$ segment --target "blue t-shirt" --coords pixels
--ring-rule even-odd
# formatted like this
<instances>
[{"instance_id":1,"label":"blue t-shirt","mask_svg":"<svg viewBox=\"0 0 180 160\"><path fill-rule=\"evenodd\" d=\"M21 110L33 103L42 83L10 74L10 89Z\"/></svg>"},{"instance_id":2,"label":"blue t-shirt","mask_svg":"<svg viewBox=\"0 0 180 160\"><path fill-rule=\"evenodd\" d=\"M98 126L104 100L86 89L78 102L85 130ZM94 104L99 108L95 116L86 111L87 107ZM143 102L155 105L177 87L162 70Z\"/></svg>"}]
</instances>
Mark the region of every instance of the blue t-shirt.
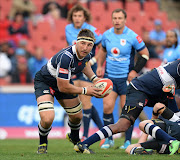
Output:
<instances>
[{"instance_id":1,"label":"blue t-shirt","mask_svg":"<svg viewBox=\"0 0 180 160\"><path fill-rule=\"evenodd\" d=\"M135 51L139 52L140 51L145 48L145 45L140 36L139 36L133 31L127 27L126 26L122 34L118 34L120 35L114 33L114 28L115 27L111 28L105 32L104 32L102 40L102 47L106 49L107 53L106 58L106 62L105 75L109 76L107 77L118 78L123 78L127 77L129 72L131 71L134 66L134 56L136 52Z\"/></svg>"},{"instance_id":2,"label":"blue t-shirt","mask_svg":"<svg viewBox=\"0 0 180 160\"><path fill-rule=\"evenodd\" d=\"M175 49L175 46L170 47L172 48L167 48L164 50L163 57L163 61L167 63L167 62L171 62L176 60L180 58L180 45L178 45Z\"/></svg>"},{"instance_id":3,"label":"blue t-shirt","mask_svg":"<svg viewBox=\"0 0 180 160\"><path fill-rule=\"evenodd\" d=\"M166 38L166 33L163 31L157 32L156 30L152 30L149 35L149 36L151 40L162 41Z\"/></svg>"},{"instance_id":4,"label":"blue t-shirt","mask_svg":"<svg viewBox=\"0 0 180 160\"><path fill-rule=\"evenodd\" d=\"M77 39L77 35L78 35L80 30L83 29L87 29L91 30L94 34L95 38L96 39L95 44L92 50L93 57L95 54L95 50L96 44L97 46L100 42L101 43L102 36L99 31L99 30L94 27L91 25L85 22L84 22L81 28L77 29L74 27L74 23L73 25L72 23L67 25L65 29L66 36L66 40L68 44L69 45L73 45L75 44Z\"/></svg>"}]
</instances>

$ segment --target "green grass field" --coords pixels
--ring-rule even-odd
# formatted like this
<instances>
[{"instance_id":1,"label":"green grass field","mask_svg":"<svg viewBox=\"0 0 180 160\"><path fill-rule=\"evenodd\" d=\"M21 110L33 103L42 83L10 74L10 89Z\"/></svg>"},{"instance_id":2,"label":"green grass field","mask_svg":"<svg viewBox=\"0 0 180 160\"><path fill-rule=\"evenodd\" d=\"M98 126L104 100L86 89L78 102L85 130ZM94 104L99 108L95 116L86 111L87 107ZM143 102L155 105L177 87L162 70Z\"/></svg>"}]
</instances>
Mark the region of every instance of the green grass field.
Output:
<instances>
[{"instance_id":1,"label":"green grass field","mask_svg":"<svg viewBox=\"0 0 180 160\"><path fill-rule=\"evenodd\" d=\"M49 142L48 150L48 154L44 155L40 155L36 154L37 147L38 143L38 139L27 140L21 139L13 140L0 140L0 160L53 160L143 160L141 159L150 160L169 160L171 159L176 160L180 160L180 155L175 155L171 156L167 155L157 155L159 154L151 155L146 155L142 156L138 155L127 155L124 151L124 150L117 149L117 147L123 144L123 139L115 139L115 147L108 150L104 150L100 149L99 144L98 142L90 147L94 152L95 150L96 154L90 155L77 153L73 150L73 146L71 143L64 139L50 139ZM133 140L134 143L138 140Z\"/></svg>"}]
</instances>

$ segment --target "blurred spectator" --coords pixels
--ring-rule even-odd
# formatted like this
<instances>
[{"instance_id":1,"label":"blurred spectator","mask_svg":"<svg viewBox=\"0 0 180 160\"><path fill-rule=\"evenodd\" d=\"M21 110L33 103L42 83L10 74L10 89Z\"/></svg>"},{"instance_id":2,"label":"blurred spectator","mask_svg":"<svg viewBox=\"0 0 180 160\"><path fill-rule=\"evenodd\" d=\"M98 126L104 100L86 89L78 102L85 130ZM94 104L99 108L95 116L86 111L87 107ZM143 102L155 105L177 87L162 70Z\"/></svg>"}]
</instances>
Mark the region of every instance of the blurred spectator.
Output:
<instances>
[{"instance_id":1,"label":"blurred spectator","mask_svg":"<svg viewBox=\"0 0 180 160\"><path fill-rule=\"evenodd\" d=\"M48 62L47 58L44 57L44 52L42 48L38 47L37 47L35 51L34 57L31 57L28 61L28 67L30 72L32 76L32 79L34 79L36 72L40 70L42 66L46 64Z\"/></svg>"},{"instance_id":2,"label":"blurred spectator","mask_svg":"<svg viewBox=\"0 0 180 160\"><path fill-rule=\"evenodd\" d=\"M169 30L168 32L167 30L166 37L166 47L163 54L163 62L165 63L174 61L180 58L180 45L178 45L177 33L175 31L171 30Z\"/></svg>"},{"instance_id":3,"label":"blurred spectator","mask_svg":"<svg viewBox=\"0 0 180 160\"><path fill-rule=\"evenodd\" d=\"M11 71L12 65L11 64L11 60L10 60L5 52L0 51L0 78L4 78L8 76L10 71Z\"/></svg>"},{"instance_id":4,"label":"blurred spectator","mask_svg":"<svg viewBox=\"0 0 180 160\"><path fill-rule=\"evenodd\" d=\"M13 0L13 2L11 10L9 16L9 17L12 21L14 19L17 12L21 12L22 13L24 18L27 19L31 17L35 11L36 8L35 7L34 2L33 4L32 0Z\"/></svg>"},{"instance_id":5,"label":"blurred spectator","mask_svg":"<svg viewBox=\"0 0 180 160\"><path fill-rule=\"evenodd\" d=\"M2 12L0 8L0 43L5 41L9 40L9 34L8 30L10 23L10 21L9 20L2 17L1 12Z\"/></svg>"},{"instance_id":6,"label":"blurred spectator","mask_svg":"<svg viewBox=\"0 0 180 160\"><path fill-rule=\"evenodd\" d=\"M158 53L158 54L162 52L163 51L163 47L165 44L166 33L164 32L162 28L162 24L161 20L156 19L154 22L154 27L155 27L151 32L150 30L150 34L151 46L152 44L155 48L156 53Z\"/></svg>"},{"instance_id":7,"label":"blurred spectator","mask_svg":"<svg viewBox=\"0 0 180 160\"><path fill-rule=\"evenodd\" d=\"M25 39L23 39L19 41L18 48L21 48L25 50L25 55L26 59L28 59L32 57L32 53L29 52L27 48L28 44L28 41Z\"/></svg>"},{"instance_id":8,"label":"blurred spectator","mask_svg":"<svg viewBox=\"0 0 180 160\"><path fill-rule=\"evenodd\" d=\"M20 57L17 59L17 63L15 71L11 74L11 83L19 83L21 84L32 83L32 79L29 70L28 72L27 61L25 57Z\"/></svg>"},{"instance_id":9,"label":"blurred spectator","mask_svg":"<svg viewBox=\"0 0 180 160\"><path fill-rule=\"evenodd\" d=\"M49 0L48 2L44 4L42 11L42 15L43 13L44 15L50 13L51 13L55 10L59 10L59 17L66 18L67 16L68 8L67 10L67 5L62 6L54 0Z\"/></svg>"},{"instance_id":10,"label":"blurred spectator","mask_svg":"<svg viewBox=\"0 0 180 160\"><path fill-rule=\"evenodd\" d=\"M150 37L149 36L149 32L148 31L144 31L143 34L142 38L145 44L148 49L150 56L150 58L158 58L158 56L156 52L155 51L155 46L151 45Z\"/></svg>"},{"instance_id":11,"label":"blurred spectator","mask_svg":"<svg viewBox=\"0 0 180 160\"><path fill-rule=\"evenodd\" d=\"M13 23L12 21L9 27L9 32L11 36L11 39L14 41L15 45L19 45L18 44L21 39L28 39L29 35L28 27L26 22L24 21L22 13L16 13Z\"/></svg>"},{"instance_id":12,"label":"blurred spectator","mask_svg":"<svg viewBox=\"0 0 180 160\"><path fill-rule=\"evenodd\" d=\"M174 29L177 34L178 38L178 42L180 45L180 20L178 20L177 23L177 27Z\"/></svg>"}]
</instances>

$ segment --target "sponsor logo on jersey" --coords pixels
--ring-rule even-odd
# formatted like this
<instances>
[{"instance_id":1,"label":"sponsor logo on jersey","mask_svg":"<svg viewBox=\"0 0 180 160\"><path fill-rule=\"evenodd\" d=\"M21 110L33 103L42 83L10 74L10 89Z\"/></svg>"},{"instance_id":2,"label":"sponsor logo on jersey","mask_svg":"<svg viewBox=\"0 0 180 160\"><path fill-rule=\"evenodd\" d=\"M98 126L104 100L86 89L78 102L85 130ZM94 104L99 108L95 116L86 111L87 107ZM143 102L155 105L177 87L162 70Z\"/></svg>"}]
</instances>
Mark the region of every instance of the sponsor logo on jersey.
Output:
<instances>
[{"instance_id":1,"label":"sponsor logo on jersey","mask_svg":"<svg viewBox=\"0 0 180 160\"><path fill-rule=\"evenodd\" d=\"M78 62L78 66L82 65L82 62Z\"/></svg>"},{"instance_id":2,"label":"sponsor logo on jersey","mask_svg":"<svg viewBox=\"0 0 180 160\"><path fill-rule=\"evenodd\" d=\"M138 35L137 37L136 35L136 38L140 44L142 42L142 38Z\"/></svg>"},{"instance_id":3,"label":"sponsor logo on jersey","mask_svg":"<svg viewBox=\"0 0 180 160\"><path fill-rule=\"evenodd\" d=\"M126 39L121 39L120 42L121 45L124 46L126 45Z\"/></svg>"},{"instance_id":4,"label":"sponsor logo on jersey","mask_svg":"<svg viewBox=\"0 0 180 160\"><path fill-rule=\"evenodd\" d=\"M111 53L115 56L118 56L120 54L120 50L118 48L114 47L111 49Z\"/></svg>"},{"instance_id":5,"label":"sponsor logo on jersey","mask_svg":"<svg viewBox=\"0 0 180 160\"><path fill-rule=\"evenodd\" d=\"M75 45L76 44L76 40L73 40L72 43L72 45Z\"/></svg>"},{"instance_id":6,"label":"sponsor logo on jersey","mask_svg":"<svg viewBox=\"0 0 180 160\"><path fill-rule=\"evenodd\" d=\"M101 34L99 30L97 29L96 28L95 33L99 36Z\"/></svg>"},{"instance_id":7,"label":"sponsor logo on jersey","mask_svg":"<svg viewBox=\"0 0 180 160\"><path fill-rule=\"evenodd\" d=\"M69 73L68 69L60 68L59 69L59 73L66 74L68 74Z\"/></svg>"}]
</instances>

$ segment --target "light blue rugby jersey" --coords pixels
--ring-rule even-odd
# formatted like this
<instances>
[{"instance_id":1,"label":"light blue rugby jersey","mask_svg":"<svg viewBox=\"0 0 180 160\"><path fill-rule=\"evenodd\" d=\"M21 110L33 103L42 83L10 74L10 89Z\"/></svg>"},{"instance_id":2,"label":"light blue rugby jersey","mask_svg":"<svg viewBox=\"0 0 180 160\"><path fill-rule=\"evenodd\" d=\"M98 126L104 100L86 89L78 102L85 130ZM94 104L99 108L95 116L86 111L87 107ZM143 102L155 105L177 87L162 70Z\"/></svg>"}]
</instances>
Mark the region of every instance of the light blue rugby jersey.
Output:
<instances>
[{"instance_id":1,"label":"light blue rugby jersey","mask_svg":"<svg viewBox=\"0 0 180 160\"><path fill-rule=\"evenodd\" d=\"M166 62L170 62L174 61L178 59L180 59L180 45L178 45L175 49L175 46L170 47L172 48L167 48L164 50L163 57L163 61Z\"/></svg>"},{"instance_id":2,"label":"light blue rugby jersey","mask_svg":"<svg viewBox=\"0 0 180 160\"><path fill-rule=\"evenodd\" d=\"M137 52L138 52L145 48L145 45L140 36L139 36L133 31L127 27L125 25L125 28L122 34L118 35L114 33L114 27L106 31L103 35L102 41L102 45L106 50L107 51L106 62L105 74L113 78L122 78L127 77L129 72L131 71L134 66L134 56L137 50Z\"/></svg>"},{"instance_id":3,"label":"light blue rugby jersey","mask_svg":"<svg viewBox=\"0 0 180 160\"><path fill-rule=\"evenodd\" d=\"M81 29L87 29L91 30L94 34L95 38L96 39L95 44L91 52L92 52L93 56L95 55L95 51L96 45L98 45L100 42L101 44L102 36L97 28L96 28L89 24L85 22L84 22L81 28L77 29L76 29L72 23L67 25L65 29L66 36L66 40L68 44L68 45L72 45L76 43L77 37L78 34Z\"/></svg>"}]
</instances>

